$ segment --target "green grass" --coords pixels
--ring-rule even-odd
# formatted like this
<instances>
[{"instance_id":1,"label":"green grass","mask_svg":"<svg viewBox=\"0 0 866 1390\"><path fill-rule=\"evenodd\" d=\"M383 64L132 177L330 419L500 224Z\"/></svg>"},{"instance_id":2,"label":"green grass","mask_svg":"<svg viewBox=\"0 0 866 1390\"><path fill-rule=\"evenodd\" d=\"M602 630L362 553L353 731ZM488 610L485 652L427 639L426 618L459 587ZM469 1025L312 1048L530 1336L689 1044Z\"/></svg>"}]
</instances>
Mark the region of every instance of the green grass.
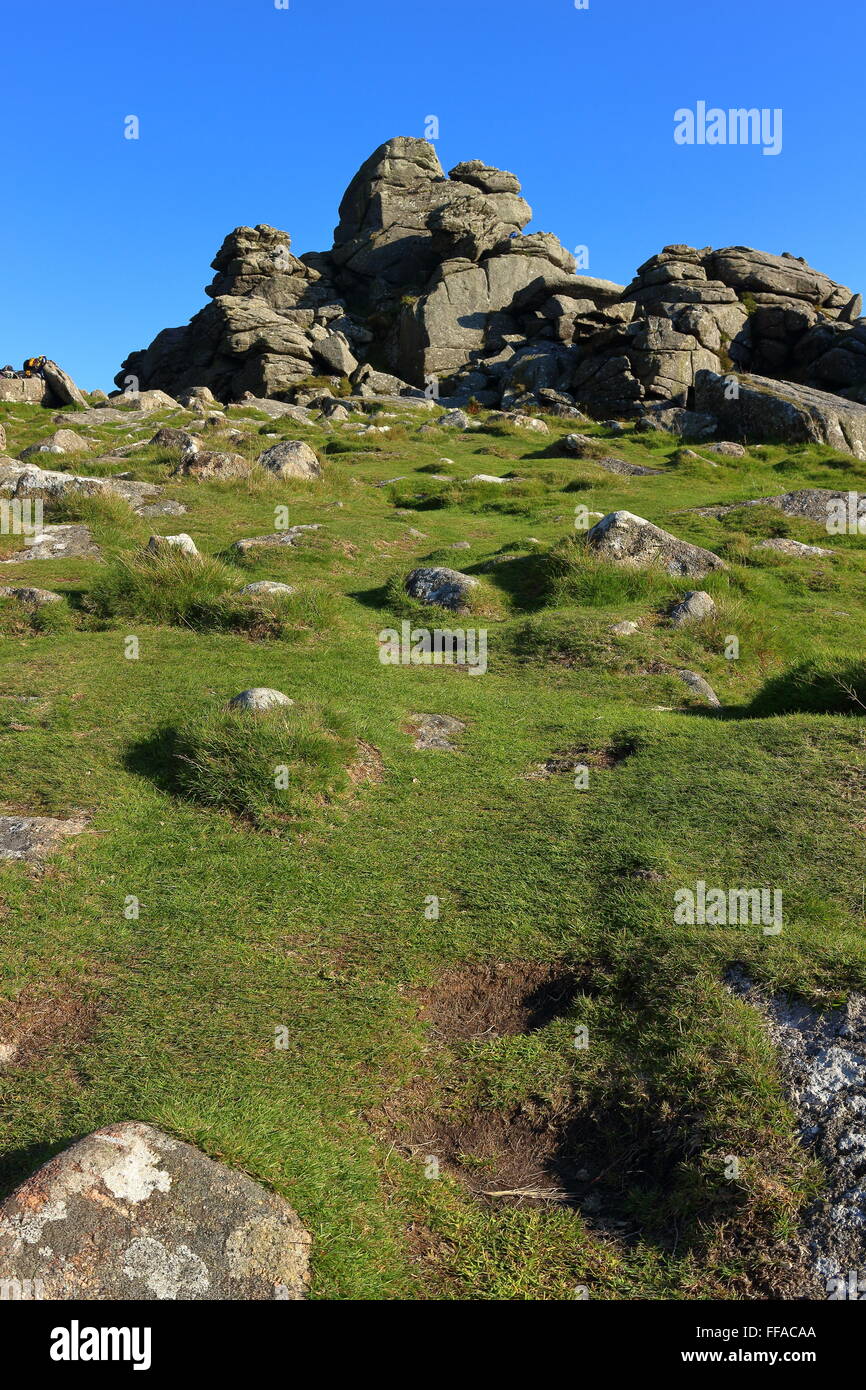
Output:
<instances>
[{"instance_id":1,"label":"green grass","mask_svg":"<svg viewBox=\"0 0 866 1390\"><path fill-rule=\"evenodd\" d=\"M688 510L810 486L862 487L864 465L825 449L766 446L712 468L676 463L677 440L580 425L614 455L665 470L659 477L620 477L549 452L550 440L509 430L419 434L427 413L405 411L401 433L350 443L352 435L231 411L253 457L268 433L308 439L328 464L321 484L169 481L171 460L145 447L128 466L189 506L187 516L143 521L115 503L71 502L65 516L91 523L105 558L5 565L3 583L57 589L68 602L35 615L1 604L0 734L6 807L42 814L90 811L92 824L36 877L20 864L0 868L1 990L93 998L96 1018L86 1037L61 1037L23 1069L0 1073L0 1182L7 1191L43 1158L99 1124L133 1117L159 1125L247 1172L290 1199L313 1235L316 1299L562 1299L584 1284L594 1298L764 1298L820 1175L800 1145L774 1055L754 1016L721 982L735 960L768 985L832 1003L865 986L863 803L866 769L862 714L835 677L863 695L864 542L752 508L717 519ZM404 1116L416 1088L428 1115L535 1116L542 1128L572 1121L577 1151L600 1168L622 1227L602 1229L589 1211L473 1197L467 1177L486 1171L471 1151L462 1170L429 1180ZM466 1043L431 1035L417 993L466 963L561 961L581 984L567 1010L535 1032ZM590 511L626 508L728 558L730 570L707 577L720 617L691 630L670 627L666 606L693 585L588 560L573 532L576 489ZM487 675L441 666L382 666L377 634L405 614L432 627L456 624L405 602L399 579L431 557L482 579L480 616L490 617ZM674 926L673 891L697 881L782 887L786 926L778 938L745 929ZM458 755L415 752L405 726L417 711L451 714L465 722ZM299 546L230 559L236 539L274 532L274 506L322 527ZM256 684L281 689L298 703L288 714L243 721L223 708L231 696ZM11 454L54 428L36 407L2 406ZM204 558L144 558L149 530L189 532ZM720 716L692 704L672 670L686 666L705 674L725 704ZM752 546L782 532L831 548L831 559L790 559ZM581 749L591 770L585 791L569 775L533 776L540 762ZM258 578L297 585L289 607L240 599L238 588ZM363 745L382 761L379 780L356 781L350 770ZM475 472L518 475L526 484L465 485ZM636 638L615 638L608 628L626 617L641 622ZM86 427L106 448L130 430ZM608 768L589 755L614 747L629 754ZM741 1156L740 1181L724 1180L721 1159ZM589 1048L574 1049L575 1027L589 1028ZM288 787L274 785L274 766L289 766ZM123 916L129 895L141 902L137 920ZM728 635L739 637L739 658L724 655ZM289 1048L274 1048L275 1028L286 1028ZM83 455L75 470L106 472ZM553 442L570 428L550 418Z\"/></svg>"}]
</instances>

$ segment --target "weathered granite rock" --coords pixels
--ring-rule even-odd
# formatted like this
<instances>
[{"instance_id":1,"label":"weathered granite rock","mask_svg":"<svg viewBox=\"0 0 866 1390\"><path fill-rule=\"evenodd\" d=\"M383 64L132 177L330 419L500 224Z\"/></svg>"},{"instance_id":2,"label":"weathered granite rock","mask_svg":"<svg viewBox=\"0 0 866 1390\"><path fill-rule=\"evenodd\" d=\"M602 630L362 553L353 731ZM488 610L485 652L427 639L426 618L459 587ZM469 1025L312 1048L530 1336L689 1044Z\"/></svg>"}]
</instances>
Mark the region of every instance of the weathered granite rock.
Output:
<instances>
[{"instance_id":1,"label":"weathered granite rock","mask_svg":"<svg viewBox=\"0 0 866 1390\"><path fill-rule=\"evenodd\" d=\"M35 607L40 607L57 602L63 602L63 595L50 590L34 587L0 586L0 596L6 596L15 598L23 604Z\"/></svg>"},{"instance_id":2,"label":"weathered granite rock","mask_svg":"<svg viewBox=\"0 0 866 1390\"><path fill-rule=\"evenodd\" d=\"M266 597L288 597L297 592L295 587L284 583L268 580L264 580L251 583L242 587L239 593L250 595Z\"/></svg>"},{"instance_id":3,"label":"weathered granite rock","mask_svg":"<svg viewBox=\"0 0 866 1390\"><path fill-rule=\"evenodd\" d=\"M283 441L265 450L258 459L258 464L281 479L296 478L311 480L321 479L323 472L322 466L314 450L303 441Z\"/></svg>"},{"instance_id":4,"label":"weathered granite rock","mask_svg":"<svg viewBox=\"0 0 866 1390\"><path fill-rule=\"evenodd\" d=\"M409 714L408 719L408 728L413 737L413 746L418 751L431 751L458 752L458 746L454 741L466 728L465 722L453 717L439 714Z\"/></svg>"},{"instance_id":5,"label":"weathered granite rock","mask_svg":"<svg viewBox=\"0 0 866 1390\"><path fill-rule=\"evenodd\" d=\"M42 1296L50 1300L179 1300L302 1300L308 1291L310 1236L286 1202L239 1171L233 1170L144 1123L128 1122L103 1127L45 1164L0 1206L0 1281L40 1281Z\"/></svg>"},{"instance_id":6,"label":"weathered granite rock","mask_svg":"<svg viewBox=\"0 0 866 1390\"><path fill-rule=\"evenodd\" d=\"M202 449L196 440L196 446L184 449L177 465L173 471L172 476L180 476L191 477L199 481L231 479L248 476L252 470L252 464L243 455Z\"/></svg>"},{"instance_id":7,"label":"weathered granite rock","mask_svg":"<svg viewBox=\"0 0 866 1390\"><path fill-rule=\"evenodd\" d=\"M242 692L234 697L228 702L230 708L255 713L259 713L279 707L291 707L295 702L279 690L263 687L256 687Z\"/></svg>"},{"instance_id":8,"label":"weathered granite rock","mask_svg":"<svg viewBox=\"0 0 866 1390\"><path fill-rule=\"evenodd\" d=\"M78 524L58 524L45 526L31 538L25 548L3 559L0 563L20 563L44 559L90 558L97 559L101 557L101 551L93 541L90 530L87 526Z\"/></svg>"},{"instance_id":9,"label":"weathered granite rock","mask_svg":"<svg viewBox=\"0 0 866 1390\"><path fill-rule=\"evenodd\" d=\"M149 539L146 549L153 554L167 553L175 551L191 556L200 556L199 551L191 537L185 533L179 533L172 535L152 535Z\"/></svg>"},{"instance_id":10,"label":"weathered granite rock","mask_svg":"<svg viewBox=\"0 0 866 1390\"><path fill-rule=\"evenodd\" d=\"M714 615L717 611L715 602L707 592L693 590L686 593L681 601L672 608L669 615L671 621L676 627L702 621Z\"/></svg>"},{"instance_id":11,"label":"weathered granite rock","mask_svg":"<svg viewBox=\"0 0 866 1390\"><path fill-rule=\"evenodd\" d=\"M405 582L405 589L409 596L423 603L435 605L461 613L468 611L468 602L474 589L478 587L478 580L461 572L443 567L420 567L410 572Z\"/></svg>"},{"instance_id":12,"label":"weathered granite rock","mask_svg":"<svg viewBox=\"0 0 866 1390\"><path fill-rule=\"evenodd\" d=\"M745 374L738 375L738 391L734 397L728 388L728 378L711 371L697 371L695 378L695 404L697 409L715 414L723 432L755 442L804 443L812 442L826 444L866 460L866 407L811 387Z\"/></svg>"},{"instance_id":13,"label":"weathered granite rock","mask_svg":"<svg viewBox=\"0 0 866 1390\"><path fill-rule=\"evenodd\" d=\"M698 673L685 669L679 669L675 673L693 693L712 707L721 707L721 702L713 689L705 679Z\"/></svg>"},{"instance_id":14,"label":"weathered granite rock","mask_svg":"<svg viewBox=\"0 0 866 1390\"><path fill-rule=\"evenodd\" d=\"M70 429L58 429L43 439L27 447L19 454L19 458L23 460L42 453L61 454L90 451L93 442Z\"/></svg>"},{"instance_id":15,"label":"weathered granite rock","mask_svg":"<svg viewBox=\"0 0 866 1390\"><path fill-rule=\"evenodd\" d=\"M670 574L700 577L711 571L728 568L724 562L712 552L683 541L631 512L621 510L610 513L587 532L587 543L595 553L616 562L642 568L651 566L664 569Z\"/></svg>"},{"instance_id":16,"label":"weathered granite rock","mask_svg":"<svg viewBox=\"0 0 866 1390\"><path fill-rule=\"evenodd\" d=\"M310 524L299 524L278 532L252 538L240 539L233 544L232 548L240 554L244 555L257 548L279 547L295 547L306 533L321 529L320 524L314 522Z\"/></svg>"},{"instance_id":17,"label":"weathered granite rock","mask_svg":"<svg viewBox=\"0 0 866 1390\"><path fill-rule=\"evenodd\" d=\"M0 816L0 861L17 861L40 865L67 837L83 833L88 823L88 817L82 814L63 819L50 817L6 815ZM0 1207L0 1288L3 1281L3 1272L2 1207ZM31 591L42 594L46 591Z\"/></svg>"},{"instance_id":18,"label":"weathered granite rock","mask_svg":"<svg viewBox=\"0 0 866 1390\"><path fill-rule=\"evenodd\" d=\"M827 548L800 542L790 538L780 537L772 537L756 543L755 549L771 550L792 558L809 557L827 557L832 556L834 552Z\"/></svg>"}]
</instances>

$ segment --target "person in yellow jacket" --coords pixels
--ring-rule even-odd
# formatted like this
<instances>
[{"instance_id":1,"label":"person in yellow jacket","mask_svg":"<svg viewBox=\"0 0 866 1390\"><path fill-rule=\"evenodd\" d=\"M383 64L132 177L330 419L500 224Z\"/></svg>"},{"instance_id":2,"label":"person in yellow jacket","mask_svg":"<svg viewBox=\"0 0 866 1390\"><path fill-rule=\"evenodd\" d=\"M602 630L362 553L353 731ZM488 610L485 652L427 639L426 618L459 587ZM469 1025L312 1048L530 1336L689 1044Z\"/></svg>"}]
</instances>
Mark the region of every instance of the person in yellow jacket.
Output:
<instances>
[{"instance_id":1,"label":"person in yellow jacket","mask_svg":"<svg viewBox=\"0 0 866 1390\"><path fill-rule=\"evenodd\" d=\"M43 371L47 358L44 356L26 359L23 365L23 374L25 378L36 377L41 377L45 374Z\"/></svg>"}]
</instances>

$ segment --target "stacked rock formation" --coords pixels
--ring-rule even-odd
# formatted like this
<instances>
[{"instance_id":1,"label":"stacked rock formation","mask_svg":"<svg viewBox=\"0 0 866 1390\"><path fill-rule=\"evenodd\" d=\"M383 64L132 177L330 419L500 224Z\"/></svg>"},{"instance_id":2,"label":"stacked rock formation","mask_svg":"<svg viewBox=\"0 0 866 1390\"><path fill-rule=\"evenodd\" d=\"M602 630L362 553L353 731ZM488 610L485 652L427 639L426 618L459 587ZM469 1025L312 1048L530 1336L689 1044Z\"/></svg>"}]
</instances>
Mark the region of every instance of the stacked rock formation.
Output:
<instances>
[{"instance_id":1,"label":"stacked rock formation","mask_svg":"<svg viewBox=\"0 0 866 1390\"><path fill-rule=\"evenodd\" d=\"M757 380L810 388L807 410L839 414L839 397L866 406L866 329L860 296L788 253L773 255L743 247L704 248L670 245L644 263L628 286L576 273L574 257L550 233L523 231L533 215L515 175L474 160L458 164L446 175L430 142L402 137L388 141L372 154L348 185L330 252L293 256L288 234L266 225L238 228L227 237L213 263L216 275L207 291L212 301L185 327L164 330L146 350L130 355L116 379L119 386L165 390L175 396L203 387L225 402L251 396L293 401L313 377L348 378L356 394L420 394L448 397L454 406L474 398L484 406L587 410L598 416L653 417L653 412L693 410L711 378L747 373ZM846 416L848 427L805 429L805 437L862 437L860 417ZM754 408L728 422L725 431L746 437L757 413ZM785 412L775 410L765 432Z\"/></svg>"}]
</instances>

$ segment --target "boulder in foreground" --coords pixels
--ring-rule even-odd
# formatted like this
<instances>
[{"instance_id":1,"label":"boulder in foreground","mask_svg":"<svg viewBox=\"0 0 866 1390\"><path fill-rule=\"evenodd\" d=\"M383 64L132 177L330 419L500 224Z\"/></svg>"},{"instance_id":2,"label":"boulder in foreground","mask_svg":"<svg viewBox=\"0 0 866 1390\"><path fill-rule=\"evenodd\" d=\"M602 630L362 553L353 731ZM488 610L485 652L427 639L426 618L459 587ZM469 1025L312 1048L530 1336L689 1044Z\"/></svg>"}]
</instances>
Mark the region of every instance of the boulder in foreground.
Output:
<instances>
[{"instance_id":1,"label":"boulder in foreground","mask_svg":"<svg viewBox=\"0 0 866 1390\"><path fill-rule=\"evenodd\" d=\"M714 553L680 539L647 521L625 510L609 513L587 532L587 544L598 554L619 563L641 568L654 567L663 569L673 575L686 575L699 578L711 571L728 568L724 562Z\"/></svg>"},{"instance_id":2,"label":"boulder in foreground","mask_svg":"<svg viewBox=\"0 0 866 1390\"><path fill-rule=\"evenodd\" d=\"M308 1289L310 1236L286 1202L250 1179L144 1123L126 1122L102 1128L61 1153L36 1172L0 1206L0 1287L7 1281L41 1281L41 1295L48 1300L303 1300Z\"/></svg>"}]
</instances>

